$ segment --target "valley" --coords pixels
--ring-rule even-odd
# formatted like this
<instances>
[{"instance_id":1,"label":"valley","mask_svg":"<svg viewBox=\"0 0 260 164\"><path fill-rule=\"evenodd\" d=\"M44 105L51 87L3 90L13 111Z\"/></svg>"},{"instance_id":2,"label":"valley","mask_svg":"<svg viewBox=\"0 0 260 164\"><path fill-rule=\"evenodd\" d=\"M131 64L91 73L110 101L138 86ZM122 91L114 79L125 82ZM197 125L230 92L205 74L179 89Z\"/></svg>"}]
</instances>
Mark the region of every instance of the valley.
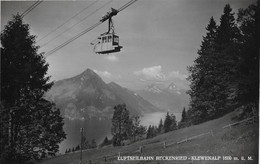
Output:
<instances>
[{"instance_id":1,"label":"valley","mask_svg":"<svg viewBox=\"0 0 260 164\"><path fill-rule=\"evenodd\" d=\"M119 104L125 103L127 108L132 116L139 115L141 120L141 124L148 127L150 125L158 125L160 120L165 118L166 112L174 113L178 122L181 118L181 111L188 100L186 93L176 87L173 83L163 88L158 86L159 92L154 92L155 85L148 86L142 90L136 91L132 91L117 84L115 82L105 83L100 76L90 69L87 69L79 75L67 79L61 80L56 82L49 92L45 95L46 99L53 101L61 111L64 118L64 128L67 138L60 145L60 153L64 153L66 149L76 147L80 142L80 128L85 128L84 136L89 140L95 139L100 144L106 136L110 138L111 124L111 119L114 111L113 107Z\"/></svg>"}]
</instances>

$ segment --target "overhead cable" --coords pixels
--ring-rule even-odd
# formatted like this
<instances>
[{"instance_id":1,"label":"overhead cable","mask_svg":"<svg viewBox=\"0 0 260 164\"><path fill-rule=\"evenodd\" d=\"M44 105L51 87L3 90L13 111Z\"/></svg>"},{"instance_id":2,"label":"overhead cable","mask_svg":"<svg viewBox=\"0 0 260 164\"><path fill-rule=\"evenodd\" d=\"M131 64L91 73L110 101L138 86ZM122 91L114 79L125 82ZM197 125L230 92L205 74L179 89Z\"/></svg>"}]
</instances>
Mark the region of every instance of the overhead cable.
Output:
<instances>
[{"instance_id":1,"label":"overhead cable","mask_svg":"<svg viewBox=\"0 0 260 164\"><path fill-rule=\"evenodd\" d=\"M95 1L80 11L66 21L62 24L60 25L56 28L51 31L44 36L37 41L39 42L48 36L52 33L54 32L63 26L67 23L74 18L87 9L99 1L100 0L97 0Z\"/></svg>"},{"instance_id":2,"label":"overhead cable","mask_svg":"<svg viewBox=\"0 0 260 164\"><path fill-rule=\"evenodd\" d=\"M132 0L130 1L118 9L118 13L119 12L123 10L138 0Z\"/></svg>"},{"instance_id":3,"label":"overhead cable","mask_svg":"<svg viewBox=\"0 0 260 164\"><path fill-rule=\"evenodd\" d=\"M93 29L99 25L103 23L101 22L99 22L97 23L85 30L80 33L67 41L55 48L45 54L46 58L47 57L51 55L55 52L57 51L68 44L75 40L86 33Z\"/></svg>"},{"instance_id":4,"label":"overhead cable","mask_svg":"<svg viewBox=\"0 0 260 164\"><path fill-rule=\"evenodd\" d=\"M43 0L39 0L37 1L32 5L25 11L21 14L21 16L22 18L28 14L36 7L41 3L43 2Z\"/></svg>"},{"instance_id":5,"label":"overhead cable","mask_svg":"<svg viewBox=\"0 0 260 164\"><path fill-rule=\"evenodd\" d=\"M100 21L99 22L88 28L78 34L72 38L68 40L62 44L55 48L45 54L46 58L47 57L51 55L60 49L67 45L81 36L85 34L91 30L95 28L104 22ZM138 0L131 0L120 8L119 7L118 12L122 11L123 10Z\"/></svg>"},{"instance_id":6,"label":"overhead cable","mask_svg":"<svg viewBox=\"0 0 260 164\"><path fill-rule=\"evenodd\" d=\"M70 27L53 38L40 46L41 47L43 47L50 43L54 40L59 37L63 34L71 29L75 26L82 22L94 14L98 11L103 8L107 5L113 1L114 0L111 0L109 1L103 5L99 8L94 11L82 19L81 20Z\"/></svg>"}]
</instances>

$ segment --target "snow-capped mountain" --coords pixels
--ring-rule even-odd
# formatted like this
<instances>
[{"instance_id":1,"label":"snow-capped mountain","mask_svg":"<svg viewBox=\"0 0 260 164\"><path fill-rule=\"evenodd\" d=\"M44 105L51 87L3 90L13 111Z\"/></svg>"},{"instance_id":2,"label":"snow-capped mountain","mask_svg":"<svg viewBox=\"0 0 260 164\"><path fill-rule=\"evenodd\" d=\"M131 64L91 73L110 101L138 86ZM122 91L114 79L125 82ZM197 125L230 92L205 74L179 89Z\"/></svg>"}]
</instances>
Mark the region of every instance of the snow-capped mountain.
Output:
<instances>
[{"instance_id":1,"label":"snow-capped mountain","mask_svg":"<svg viewBox=\"0 0 260 164\"><path fill-rule=\"evenodd\" d=\"M163 92L159 86L154 84L151 84L147 85L148 86L144 89L147 91L155 93L159 93Z\"/></svg>"},{"instance_id":2,"label":"snow-capped mountain","mask_svg":"<svg viewBox=\"0 0 260 164\"><path fill-rule=\"evenodd\" d=\"M179 88L173 83L169 84L169 86L167 87L167 91L179 94L180 96L181 94L180 88Z\"/></svg>"},{"instance_id":3,"label":"snow-capped mountain","mask_svg":"<svg viewBox=\"0 0 260 164\"><path fill-rule=\"evenodd\" d=\"M177 87L174 83L170 83L170 84L165 86L161 84L151 84L147 85L144 89L137 91L136 92L142 97L153 104L155 106L162 110L169 111L178 112L182 111L183 107L187 107L188 105L189 97L186 93L186 90L181 89Z\"/></svg>"}]
</instances>

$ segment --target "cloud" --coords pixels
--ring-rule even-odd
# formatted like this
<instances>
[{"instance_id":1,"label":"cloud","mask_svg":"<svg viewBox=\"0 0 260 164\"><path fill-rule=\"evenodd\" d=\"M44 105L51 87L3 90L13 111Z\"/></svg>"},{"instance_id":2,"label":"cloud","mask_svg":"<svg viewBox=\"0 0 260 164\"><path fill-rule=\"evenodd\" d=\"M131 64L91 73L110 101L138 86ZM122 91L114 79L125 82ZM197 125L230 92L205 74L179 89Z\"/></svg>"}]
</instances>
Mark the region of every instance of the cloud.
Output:
<instances>
[{"instance_id":1,"label":"cloud","mask_svg":"<svg viewBox=\"0 0 260 164\"><path fill-rule=\"evenodd\" d=\"M120 60L119 59L117 56L113 55L109 55L105 57L106 59L112 62L116 62Z\"/></svg>"},{"instance_id":2,"label":"cloud","mask_svg":"<svg viewBox=\"0 0 260 164\"><path fill-rule=\"evenodd\" d=\"M143 78L141 79L143 80L158 80L162 81L166 80L166 76L162 73L162 69L161 65L157 65L159 66L154 66L146 68L141 69L143 70L135 71L134 74Z\"/></svg>"},{"instance_id":3,"label":"cloud","mask_svg":"<svg viewBox=\"0 0 260 164\"><path fill-rule=\"evenodd\" d=\"M112 74L110 72L106 71L102 71L94 70L94 72L103 77L110 78L112 77Z\"/></svg>"},{"instance_id":4,"label":"cloud","mask_svg":"<svg viewBox=\"0 0 260 164\"><path fill-rule=\"evenodd\" d=\"M170 77L168 78L176 78L182 80L186 80L186 79L188 76L179 72L180 71L174 71L170 72L168 76Z\"/></svg>"},{"instance_id":5,"label":"cloud","mask_svg":"<svg viewBox=\"0 0 260 164\"><path fill-rule=\"evenodd\" d=\"M143 82L148 81L162 81L166 82L167 81L178 80L185 81L188 76L179 72L180 71L173 71L169 73L163 73L161 65L156 65L158 66L154 66L141 69L143 70L136 71L135 70L134 75L138 76L140 78L139 80Z\"/></svg>"},{"instance_id":6,"label":"cloud","mask_svg":"<svg viewBox=\"0 0 260 164\"><path fill-rule=\"evenodd\" d=\"M121 79L123 78L119 75L115 75L107 71L104 71L94 70L95 74L96 73L103 78L103 80L107 81L108 82L112 81L110 80L116 80Z\"/></svg>"}]
</instances>

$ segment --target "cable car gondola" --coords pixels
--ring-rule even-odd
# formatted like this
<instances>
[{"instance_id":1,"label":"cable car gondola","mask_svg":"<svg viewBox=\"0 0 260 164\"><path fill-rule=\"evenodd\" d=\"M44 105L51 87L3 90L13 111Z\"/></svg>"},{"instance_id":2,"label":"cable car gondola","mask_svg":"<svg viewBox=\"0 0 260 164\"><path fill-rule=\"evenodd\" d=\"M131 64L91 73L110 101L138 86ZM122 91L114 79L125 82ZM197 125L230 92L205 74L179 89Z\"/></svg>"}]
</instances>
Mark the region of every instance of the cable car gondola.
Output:
<instances>
[{"instance_id":1,"label":"cable car gondola","mask_svg":"<svg viewBox=\"0 0 260 164\"><path fill-rule=\"evenodd\" d=\"M107 20L108 18L108 32L105 33L100 35L97 39L97 42L95 43L90 43L94 45L94 49L93 49L95 53L100 54L107 54L111 53L120 52L122 46L119 45L119 36L115 35L113 22L112 21L112 16L116 15L118 11L112 8L111 7L111 12L108 12L107 15L103 16L101 20L99 21L103 22Z\"/></svg>"},{"instance_id":2,"label":"cable car gondola","mask_svg":"<svg viewBox=\"0 0 260 164\"><path fill-rule=\"evenodd\" d=\"M100 54L105 54L117 52L120 52L120 49L123 47L119 45L119 36L116 35L112 33L108 33L106 34L102 34L99 38L98 36L98 40L97 44L94 45L94 52Z\"/></svg>"}]
</instances>

